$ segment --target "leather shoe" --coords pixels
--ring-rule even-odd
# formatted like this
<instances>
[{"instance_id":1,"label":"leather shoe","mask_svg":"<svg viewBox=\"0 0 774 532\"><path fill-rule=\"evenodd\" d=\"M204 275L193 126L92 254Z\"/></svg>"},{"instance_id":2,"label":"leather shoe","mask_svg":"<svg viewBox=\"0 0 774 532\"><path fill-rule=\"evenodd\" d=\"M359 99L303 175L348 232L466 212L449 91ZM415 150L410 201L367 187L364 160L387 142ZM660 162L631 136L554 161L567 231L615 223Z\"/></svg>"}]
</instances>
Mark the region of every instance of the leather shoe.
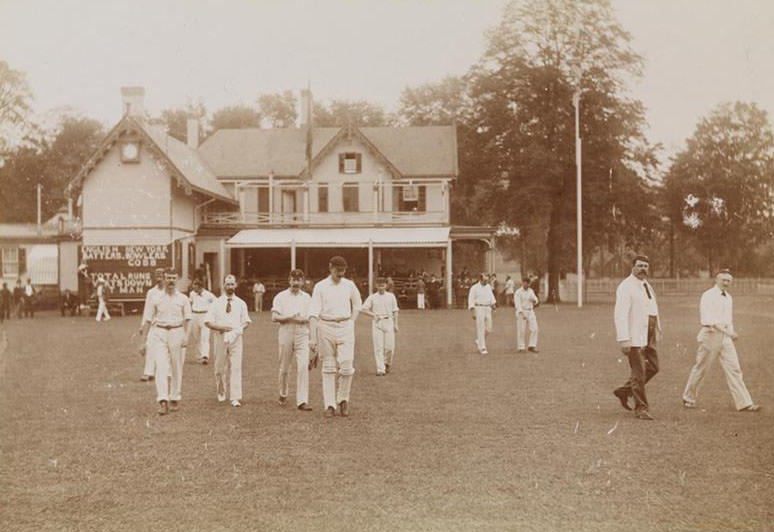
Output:
<instances>
[{"instance_id":1,"label":"leather shoe","mask_svg":"<svg viewBox=\"0 0 774 532\"><path fill-rule=\"evenodd\" d=\"M391 369L391 365L389 364L385 364L385 371L388 375L390 373Z\"/></svg>"},{"instance_id":2,"label":"leather shoe","mask_svg":"<svg viewBox=\"0 0 774 532\"><path fill-rule=\"evenodd\" d=\"M278 403L281 406L286 406L288 402L287 397L279 396Z\"/></svg>"},{"instance_id":3,"label":"leather shoe","mask_svg":"<svg viewBox=\"0 0 774 532\"><path fill-rule=\"evenodd\" d=\"M150 381L150 376L146 375L143 375L139 380L143 382L147 382Z\"/></svg>"},{"instance_id":4,"label":"leather shoe","mask_svg":"<svg viewBox=\"0 0 774 532\"><path fill-rule=\"evenodd\" d=\"M336 408L328 406L330 407L327 407L324 414L326 418L331 418L335 416L335 409Z\"/></svg>"},{"instance_id":5,"label":"leather shoe","mask_svg":"<svg viewBox=\"0 0 774 532\"><path fill-rule=\"evenodd\" d=\"M348 401L344 400L339 403L339 411L341 416L343 417L347 417L349 416L349 412Z\"/></svg>"},{"instance_id":6,"label":"leather shoe","mask_svg":"<svg viewBox=\"0 0 774 532\"><path fill-rule=\"evenodd\" d=\"M617 389L613 392L620 402L623 408L630 411L633 409L628 405L629 399L629 394L625 390Z\"/></svg>"},{"instance_id":7,"label":"leather shoe","mask_svg":"<svg viewBox=\"0 0 774 532\"><path fill-rule=\"evenodd\" d=\"M179 410L179 402L176 400L171 400L170 403L170 411L175 411Z\"/></svg>"},{"instance_id":8,"label":"leather shoe","mask_svg":"<svg viewBox=\"0 0 774 532\"><path fill-rule=\"evenodd\" d=\"M314 409L306 403L303 403L297 406L298 411L299 410L304 411L311 411Z\"/></svg>"},{"instance_id":9,"label":"leather shoe","mask_svg":"<svg viewBox=\"0 0 774 532\"><path fill-rule=\"evenodd\" d=\"M642 410L636 413L636 418L642 420L654 420L654 418L652 415L651 416L647 410Z\"/></svg>"},{"instance_id":10,"label":"leather shoe","mask_svg":"<svg viewBox=\"0 0 774 532\"><path fill-rule=\"evenodd\" d=\"M740 412L756 412L760 411L762 407L761 406L756 404L753 404L740 410Z\"/></svg>"},{"instance_id":11,"label":"leather shoe","mask_svg":"<svg viewBox=\"0 0 774 532\"><path fill-rule=\"evenodd\" d=\"M167 415L169 412L168 402L165 400L161 400L163 401L159 401L158 414L161 415Z\"/></svg>"},{"instance_id":12,"label":"leather shoe","mask_svg":"<svg viewBox=\"0 0 774 532\"><path fill-rule=\"evenodd\" d=\"M530 347L529 346L528 351L534 353L539 353L539 350L535 347Z\"/></svg>"},{"instance_id":13,"label":"leather shoe","mask_svg":"<svg viewBox=\"0 0 774 532\"><path fill-rule=\"evenodd\" d=\"M683 400L683 407L687 409L695 409L696 407L695 403L693 403Z\"/></svg>"}]
</instances>

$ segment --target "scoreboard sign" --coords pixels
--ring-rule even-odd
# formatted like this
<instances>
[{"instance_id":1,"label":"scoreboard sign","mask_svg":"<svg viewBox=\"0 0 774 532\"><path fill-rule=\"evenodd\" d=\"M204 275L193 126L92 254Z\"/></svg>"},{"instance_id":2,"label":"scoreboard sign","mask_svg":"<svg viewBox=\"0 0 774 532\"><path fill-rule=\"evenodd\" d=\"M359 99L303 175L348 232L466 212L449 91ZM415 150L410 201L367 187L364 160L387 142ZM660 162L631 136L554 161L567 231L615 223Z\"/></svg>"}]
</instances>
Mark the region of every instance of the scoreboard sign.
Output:
<instances>
[{"instance_id":1,"label":"scoreboard sign","mask_svg":"<svg viewBox=\"0 0 774 532\"><path fill-rule=\"evenodd\" d=\"M171 255L170 246L160 245L97 245L93 246L85 245L81 249L81 264L86 266L82 276L91 286L95 286L97 280L101 275L105 280L109 289L109 297L116 300L123 299L143 299L145 294L154 284L153 273L156 268L169 268L171 264Z\"/></svg>"}]
</instances>

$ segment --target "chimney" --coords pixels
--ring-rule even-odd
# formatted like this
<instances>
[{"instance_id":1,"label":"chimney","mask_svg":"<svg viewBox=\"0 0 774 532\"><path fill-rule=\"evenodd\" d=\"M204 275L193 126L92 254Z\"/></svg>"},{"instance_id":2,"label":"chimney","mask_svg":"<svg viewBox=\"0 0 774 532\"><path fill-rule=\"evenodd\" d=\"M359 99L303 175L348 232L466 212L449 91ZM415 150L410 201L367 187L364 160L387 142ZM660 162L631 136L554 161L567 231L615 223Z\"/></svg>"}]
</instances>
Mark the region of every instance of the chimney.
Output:
<instances>
[{"instance_id":1,"label":"chimney","mask_svg":"<svg viewBox=\"0 0 774 532\"><path fill-rule=\"evenodd\" d=\"M122 103L122 116L127 115L142 120L145 118L144 100L145 95L145 91L144 87L121 87Z\"/></svg>"},{"instance_id":2,"label":"chimney","mask_svg":"<svg viewBox=\"0 0 774 532\"><path fill-rule=\"evenodd\" d=\"M311 106L311 90L307 89L302 89L300 93L300 114L299 127L303 128L307 127L310 123L311 117L310 118Z\"/></svg>"},{"instance_id":3,"label":"chimney","mask_svg":"<svg viewBox=\"0 0 774 532\"><path fill-rule=\"evenodd\" d=\"M187 117L187 144L190 148L194 149L198 149L199 141L199 122L197 118L191 117Z\"/></svg>"}]
</instances>

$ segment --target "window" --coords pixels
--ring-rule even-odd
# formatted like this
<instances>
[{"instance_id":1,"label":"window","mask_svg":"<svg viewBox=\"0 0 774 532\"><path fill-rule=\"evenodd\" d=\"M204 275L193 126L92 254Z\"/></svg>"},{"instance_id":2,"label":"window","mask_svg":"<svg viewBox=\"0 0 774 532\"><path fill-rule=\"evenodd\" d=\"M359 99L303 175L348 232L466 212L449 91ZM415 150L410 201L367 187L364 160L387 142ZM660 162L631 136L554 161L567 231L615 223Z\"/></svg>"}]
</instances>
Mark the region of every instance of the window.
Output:
<instances>
[{"instance_id":1,"label":"window","mask_svg":"<svg viewBox=\"0 0 774 532\"><path fill-rule=\"evenodd\" d=\"M15 277L19 276L19 248L2 248L2 271L3 277Z\"/></svg>"},{"instance_id":2,"label":"window","mask_svg":"<svg viewBox=\"0 0 774 532\"><path fill-rule=\"evenodd\" d=\"M359 212L359 188L357 183L344 183L342 192L343 208L343 212Z\"/></svg>"},{"instance_id":3,"label":"window","mask_svg":"<svg viewBox=\"0 0 774 532\"><path fill-rule=\"evenodd\" d=\"M426 212L426 186L420 185L404 185L400 190L400 199L399 210L405 212Z\"/></svg>"},{"instance_id":4,"label":"window","mask_svg":"<svg viewBox=\"0 0 774 532\"><path fill-rule=\"evenodd\" d=\"M327 183L319 183L318 186L318 212L324 213L329 211L328 187Z\"/></svg>"},{"instance_id":5,"label":"window","mask_svg":"<svg viewBox=\"0 0 774 532\"><path fill-rule=\"evenodd\" d=\"M354 174L361 173L362 170L361 153L343 153L339 154L339 173Z\"/></svg>"},{"instance_id":6,"label":"window","mask_svg":"<svg viewBox=\"0 0 774 532\"><path fill-rule=\"evenodd\" d=\"M269 213L269 188L260 187L257 189L258 199L257 201L258 205L258 213Z\"/></svg>"}]
</instances>

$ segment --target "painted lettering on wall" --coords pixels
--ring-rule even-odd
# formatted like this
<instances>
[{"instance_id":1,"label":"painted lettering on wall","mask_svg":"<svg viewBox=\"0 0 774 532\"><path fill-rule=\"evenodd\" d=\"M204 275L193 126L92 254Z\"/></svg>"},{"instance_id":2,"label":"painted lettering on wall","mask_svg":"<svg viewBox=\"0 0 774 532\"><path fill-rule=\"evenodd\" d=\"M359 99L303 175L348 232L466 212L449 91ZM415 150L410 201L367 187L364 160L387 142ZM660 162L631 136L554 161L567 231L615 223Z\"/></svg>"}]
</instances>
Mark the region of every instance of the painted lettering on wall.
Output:
<instances>
[{"instance_id":1,"label":"painted lettering on wall","mask_svg":"<svg viewBox=\"0 0 774 532\"><path fill-rule=\"evenodd\" d=\"M143 298L145 294L154 284L153 271L157 268L167 268L171 266L171 254L169 246L159 245L98 245L94 246L81 246L81 263L86 265L86 269L81 277L95 287L100 276L105 280L109 290L109 297L113 299L138 299Z\"/></svg>"}]
</instances>

